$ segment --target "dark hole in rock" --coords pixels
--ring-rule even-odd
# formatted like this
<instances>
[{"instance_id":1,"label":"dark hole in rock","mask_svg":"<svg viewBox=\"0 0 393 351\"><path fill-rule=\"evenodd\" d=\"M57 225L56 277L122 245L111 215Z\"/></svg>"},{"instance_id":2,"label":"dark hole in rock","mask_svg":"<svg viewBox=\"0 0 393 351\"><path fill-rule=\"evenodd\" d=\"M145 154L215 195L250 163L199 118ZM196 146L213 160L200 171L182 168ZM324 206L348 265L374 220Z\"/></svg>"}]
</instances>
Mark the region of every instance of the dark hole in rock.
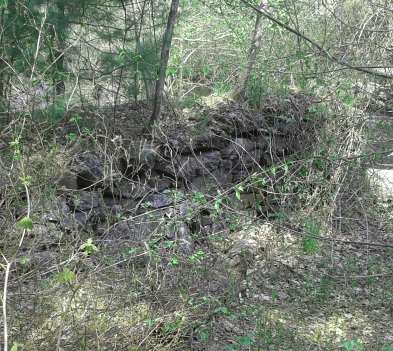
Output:
<instances>
[{"instance_id":1,"label":"dark hole in rock","mask_svg":"<svg viewBox=\"0 0 393 351\"><path fill-rule=\"evenodd\" d=\"M210 211L206 209L202 209L204 210L200 211L201 216L207 217L210 216Z\"/></svg>"}]
</instances>

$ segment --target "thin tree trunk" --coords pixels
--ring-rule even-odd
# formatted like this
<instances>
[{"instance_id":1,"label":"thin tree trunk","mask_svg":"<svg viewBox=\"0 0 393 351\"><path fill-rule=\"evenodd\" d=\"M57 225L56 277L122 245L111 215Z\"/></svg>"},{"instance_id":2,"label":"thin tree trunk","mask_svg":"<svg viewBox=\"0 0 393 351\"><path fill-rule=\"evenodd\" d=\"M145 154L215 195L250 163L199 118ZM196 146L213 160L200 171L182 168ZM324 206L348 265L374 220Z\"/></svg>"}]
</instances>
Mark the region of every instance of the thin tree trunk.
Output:
<instances>
[{"instance_id":1,"label":"thin tree trunk","mask_svg":"<svg viewBox=\"0 0 393 351\"><path fill-rule=\"evenodd\" d=\"M247 65L242 73L239 78L238 85L231 94L231 98L243 97L247 84L249 78L258 53L260 48L263 31L264 27L261 13L257 13L253 34L251 45L248 51L247 56ZM263 4L263 0L261 0L259 6L261 7Z\"/></svg>"},{"instance_id":2,"label":"thin tree trunk","mask_svg":"<svg viewBox=\"0 0 393 351\"><path fill-rule=\"evenodd\" d=\"M6 82L8 79L6 72L7 72L7 67L5 63L6 57L5 53L3 57L0 61L0 100L1 98L0 106L7 101L7 84ZM2 7L0 15L1 15L0 20L0 27L1 31L0 36L1 48L5 48L6 47L5 43L3 29L4 28L3 23L5 23L5 7Z\"/></svg>"},{"instance_id":3,"label":"thin tree trunk","mask_svg":"<svg viewBox=\"0 0 393 351\"><path fill-rule=\"evenodd\" d=\"M139 10L140 16L140 20L138 20L137 15L137 4L134 4L134 1L132 1L133 16L134 22L135 44L135 54L138 54L140 49L140 40L141 30L143 18L143 14ZM134 99L136 103L138 99L139 88L140 89L139 77L137 73L138 69L138 61L134 66L135 73L133 74L134 84Z\"/></svg>"},{"instance_id":4,"label":"thin tree trunk","mask_svg":"<svg viewBox=\"0 0 393 351\"><path fill-rule=\"evenodd\" d=\"M55 61L56 73L54 81L55 89L55 93L57 96L65 93L65 87L64 74L65 70L64 65L64 57L65 39L64 37L65 33L59 33L57 34L58 38L57 47L54 51L53 58ZM57 1L56 4L58 11L64 19L65 13L65 6L63 2ZM56 34L54 31L53 34L53 38L55 38Z\"/></svg>"},{"instance_id":5,"label":"thin tree trunk","mask_svg":"<svg viewBox=\"0 0 393 351\"><path fill-rule=\"evenodd\" d=\"M142 48L141 41L142 30L144 19L145 12L145 8L148 0L144 0L142 8L140 8L138 3L132 2L134 20L135 34L135 54L139 54ZM140 78L138 73L139 69L138 67L139 61L135 63L134 70L135 68L134 79L135 90L134 97L135 101L137 101L140 90ZM148 101L151 99L150 92L149 82L144 69L141 72L145 89L146 99ZM139 20L138 18L137 14L139 16Z\"/></svg>"},{"instance_id":6,"label":"thin tree trunk","mask_svg":"<svg viewBox=\"0 0 393 351\"><path fill-rule=\"evenodd\" d=\"M65 70L64 67L64 56L62 44L59 44L58 48L55 52L54 57L55 55L57 73L60 77L55 80L56 95L60 95L65 93L65 84L63 75Z\"/></svg>"},{"instance_id":7,"label":"thin tree trunk","mask_svg":"<svg viewBox=\"0 0 393 351\"><path fill-rule=\"evenodd\" d=\"M161 63L159 69L159 78L156 83L155 95L154 100L154 108L147 125L147 129L146 132L150 132L152 127L154 123L158 121L161 111L161 106L164 89L165 80L166 76L166 72L174 28L175 21L179 2L179 0L172 0L169 14L168 19L167 27L164 35L162 48L161 55Z\"/></svg>"}]
</instances>

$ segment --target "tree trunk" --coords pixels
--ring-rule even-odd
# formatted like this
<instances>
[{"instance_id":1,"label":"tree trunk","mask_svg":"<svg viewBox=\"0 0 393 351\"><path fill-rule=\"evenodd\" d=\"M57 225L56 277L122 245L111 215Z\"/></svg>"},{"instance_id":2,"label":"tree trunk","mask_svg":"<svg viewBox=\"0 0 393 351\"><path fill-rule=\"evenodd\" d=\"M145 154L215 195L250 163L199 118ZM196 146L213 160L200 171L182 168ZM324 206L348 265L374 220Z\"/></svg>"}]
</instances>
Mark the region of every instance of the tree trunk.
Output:
<instances>
[{"instance_id":1,"label":"tree trunk","mask_svg":"<svg viewBox=\"0 0 393 351\"><path fill-rule=\"evenodd\" d=\"M62 48L63 49L59 44L59 48L55 51L54 57L55 55L56 65L55 64L57 73L55 74L59 77L55 80L55 83L56 95L60 95L65 93L65 86L64 77L63 75L65 70L64 67L64 55Z\"/></svg>"},{"instance_id":2,"label":"tree trunk","mask_svg":"<svg viewBox=\"0 0 393 351\"><path fill-rule=\"evenodd\" d=\"M154 108L149 120L146 128L146 132L150 132L152 127L154 123L158 121L161 111L161 105L166 75L166 71L168 62L174 27L178 6L179 0L172 0L169 14L168 19L167 27L164 35L161 54L161 63L159 69L159 77L156 83L154 102Z\"/></svg>"},{"instance_id":3,"label":"tree trunk","mask_svg":"<svg viewBox=\"0 0 393 351\"><path fill-rule=\"evenodd\" d=\"M57 37L57 48L53 48L54 53L53 54L55 62L55 66L56 70L54 79L55 91L56 96L61 95L65 93L65 87L64 74L65 70L64 65L64 60L65 38L65 33L61 31L57 34L55 30L53 33L53 38ZM60 1L56 1L57 10L62 19L65 17L65 7L64 2Z\"/></svg>"},{"instance_id":4,"label":"tree trunk","mask_svg":"<svg viewBox=\"0 0 393 351\"><path fill-rule=\"evenodd\" d=\"M135 54L139 54L141 50L142 46L141 41L142 29L146 10L147 0L144 0L142 7L140 9L140 4L132 2L133 14L134 18L135 46ZM139 59L134 66L135 73L134 74L134 81L135 89L134 98L136 102L140 91L140 82L139 69L138 64L139 66ZM150 83L146 74L146 70L142 69L140 72L142 77L145 90L146 98L147 102L151 99L149 83ZM139 20L138 18L137 14L139 16Z\"/></svg>"},{"instance_id":5,"label":"tree trunk","mask_svg":"<svg viewBox=\"0 0 393 351\"><path fill-rule=\"evenodd\" d=\"M240 75L237 87L230 94L231 98L243 97L251 71L256 59L258 53L260 48L263 31L264 27L261 13L257 13L253 35L251 45L248 51L247 56L247 65L244 70ZM259 6L262 7L263 5L263 0L261 0Z\"/></svg>"}]
</instances>

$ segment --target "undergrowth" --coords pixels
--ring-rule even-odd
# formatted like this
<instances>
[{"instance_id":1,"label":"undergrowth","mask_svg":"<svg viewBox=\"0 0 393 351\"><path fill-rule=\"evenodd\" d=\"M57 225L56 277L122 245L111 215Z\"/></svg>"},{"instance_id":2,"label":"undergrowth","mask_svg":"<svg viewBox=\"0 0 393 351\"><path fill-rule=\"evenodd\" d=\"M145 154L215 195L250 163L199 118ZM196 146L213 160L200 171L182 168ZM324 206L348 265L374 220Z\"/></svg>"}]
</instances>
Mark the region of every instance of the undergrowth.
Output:
<instances>
[{"instance_id":1,"label":"undergrowth","mask_svg":"<svg viewBox=\"0 0 393 351\"><path fill-rule=\"evenodd\" d=\"M82 230L76 221L63 230L55 223L43 228L43 220L59 210L59 200L64 194L56 180L67 171L77 149L91 148L105 159L106 174L118 173L116 160L124 144L84 126L84 116L75 113L50 139L44 137L46 126L38 127L24 117L22 126L7 130L8 146L1 151L1 222L2 286L6 322L1 325L12 350L248 350L333 350L342 349L390 350L392 342L389 338L391 318L393 250L383 246L391 244L392 217L390 204L380 202L364 171L370 161L360 156L367 145L364 138L367 122L355 123L358 117L345 110L345 121L330 109L309 110L310 114L324 114L324 127L316 131L311 151L276 161L272 166L259 168L226 190L212 186L204 191L185 192L181 187L167 192L176 207L187 202L189 211L163 214L144 200L127 212L119 208L106 223L105 231L133 220L147 227L154 219L159 224L155 230L141 237L131 231L127 238L98 236L96 227ZM248 211L238 210L235 205L251 187L260 195ZM275 207L268 207L274 199Z\"/></svg>"}]
</instances>

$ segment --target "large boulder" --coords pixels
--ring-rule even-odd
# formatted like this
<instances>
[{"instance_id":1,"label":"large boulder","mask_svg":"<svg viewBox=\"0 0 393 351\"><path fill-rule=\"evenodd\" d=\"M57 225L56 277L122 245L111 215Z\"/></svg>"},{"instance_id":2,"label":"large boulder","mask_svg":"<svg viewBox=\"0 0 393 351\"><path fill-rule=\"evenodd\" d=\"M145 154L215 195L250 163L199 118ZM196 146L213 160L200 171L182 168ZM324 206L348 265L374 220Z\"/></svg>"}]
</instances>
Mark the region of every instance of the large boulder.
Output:
<instances>
[{"instance_id":1,"label":"large boulder","mask_svg":"<svg viewBox=\"0 0 393 351\"><path fill-rule=\"evenodd\" d=\"M140 150L135 150L129 155L125 155L120 158L120 163L122 172L127 175L131 176L142 175L152 171L156 165L156 161L159 157L156 150L149 148L143 148Z\"/></svg>"},{"instance_id":2,"label":"large boulder","mask_svg":"<svg viewBox=\"0 0 393 351\"><path fill-rule=\"evenodd\" d=\"M182 155L176 156L173 160L163 161L156 166L156 170L161 172L174 178L185 179L183 180L191 181L197 176L207 175L212 171L220 167L222 160L220 151L211 151L209 152L201 152L197 155Z\"/></svg>"},{"instance_id":3,"label":"large boulder","mask_svg":"<svg viewBox=\"0 0 393 351\"><path fill-rule=\"evenodd\" d=\"M98 192L81 191L77 194L73 194L68 202L68 206L72 209L80 211L90 211L94 208L98 207L100 202L100 197Z\"/></svg>"},{"instance_id":4,"label":"large boulder","mask_svg":"<svg viewBox=\"0 0 393 351\"><path fill-rule=\"evenodd\" d=\"M79 156L79 160L80 164L74 168L77 174L77 183L80 188L99 187L103 187L104 175L104 168L101 162L98 157L89 153Z\"/></svg>"},{"instance_id":5,"label":"large boulder","mask_svg":"<svg viewBox=\"0 0 393 351\"><path fill-rule=\"evenodd\" d=\"M228 138L226 138L216 135L208 133L206 134L201 135L194 137L191 141L191 147L194 152L204 151L219 150L220 150L226 147L230 142Z\"/></svg>"}]
</instances>

